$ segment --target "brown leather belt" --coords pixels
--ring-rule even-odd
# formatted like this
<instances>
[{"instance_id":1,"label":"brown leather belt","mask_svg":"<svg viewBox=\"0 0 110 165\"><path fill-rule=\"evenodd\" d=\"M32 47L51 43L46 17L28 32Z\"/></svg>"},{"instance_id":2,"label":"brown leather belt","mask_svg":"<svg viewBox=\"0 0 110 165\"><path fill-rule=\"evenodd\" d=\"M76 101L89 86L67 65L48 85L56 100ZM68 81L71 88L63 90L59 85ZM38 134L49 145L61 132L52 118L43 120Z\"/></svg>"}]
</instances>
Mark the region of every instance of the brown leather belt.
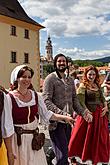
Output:
<instances>
[{"instance_id":1,"label":"brown leather belt","mask_svg":"<svg viewBox=\"0 0 110 165\"><path fill-rule=\"evenodd\" d=\"M17 135L17 145L20 146L21 144L21 135L24 134L34 134L32 135L39 133L39 128L37 127L36 129L32 130L26 130L21 127L17 126L14 126L15 132Z\"/></svg>"}]
</instances>

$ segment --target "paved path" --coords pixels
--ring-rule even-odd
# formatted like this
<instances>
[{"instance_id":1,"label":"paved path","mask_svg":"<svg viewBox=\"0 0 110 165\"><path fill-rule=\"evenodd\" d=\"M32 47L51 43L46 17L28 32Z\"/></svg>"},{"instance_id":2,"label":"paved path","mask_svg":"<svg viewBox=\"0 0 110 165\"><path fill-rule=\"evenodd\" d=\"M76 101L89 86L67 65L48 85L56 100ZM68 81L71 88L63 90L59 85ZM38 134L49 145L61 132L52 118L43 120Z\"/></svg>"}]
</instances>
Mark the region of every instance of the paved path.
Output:
<instances>
[{"instance_id":1,"label":"paved path","mask_svg":"<svg viewBox=\"0 0 110 165\"><path fill-rule=\"evenodd\" d=\"M44 150L45 154L46 154L49 147L51 147L50 136L49 137L48 127L43 124L40 124L39 127L40 131L44 133L45 133L46 139L45 138ZM55 161L54 160L52 161L53 165L55 165Z\"/></svg>"},{"instance_id":2,"label":"paved path","mask_svg":"<svg viewBox=\"0 0 110 165\"><path fill-rule=\"evenodd\" d=\"M50 138L48 130L48 127L43 124L39 124L39 128L41 132L44 132L46 137L45 142L44 148L45 154L46 152L49 146L50 148L51 145Z\"/></svg>"}]
</instances>

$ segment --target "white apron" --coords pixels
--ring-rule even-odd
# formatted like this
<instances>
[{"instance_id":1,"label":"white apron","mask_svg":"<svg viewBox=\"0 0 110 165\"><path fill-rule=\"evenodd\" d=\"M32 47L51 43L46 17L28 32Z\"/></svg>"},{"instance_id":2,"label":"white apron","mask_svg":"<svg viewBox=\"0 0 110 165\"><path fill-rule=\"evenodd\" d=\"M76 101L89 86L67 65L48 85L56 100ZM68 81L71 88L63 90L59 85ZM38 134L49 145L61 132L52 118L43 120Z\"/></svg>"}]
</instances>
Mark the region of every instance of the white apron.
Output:
<instances>
[{"instance_id":1,"label":"white apron","mask_svg":"<svg viewBox=\"0 0 110 165\"><path fill-rule=\"evenodd\" d=\"M15 160L15 164L13 165L47 165L46 157L44 151L42 147L42 149L38 151L32 150L31 145L32 140L33 136L33 134L22 134L21 136L21 140L22 144L19 147L15 144L17 144L17 140L16 133L15 134L13 137L12 143L13 147L14 154L15 154L17 158ZM27 124L19 125L16 126L22 126L23 129L32 130L36 128L38 124L37 119L35 120L31 123Z\"/></svg>"}]
</instances>

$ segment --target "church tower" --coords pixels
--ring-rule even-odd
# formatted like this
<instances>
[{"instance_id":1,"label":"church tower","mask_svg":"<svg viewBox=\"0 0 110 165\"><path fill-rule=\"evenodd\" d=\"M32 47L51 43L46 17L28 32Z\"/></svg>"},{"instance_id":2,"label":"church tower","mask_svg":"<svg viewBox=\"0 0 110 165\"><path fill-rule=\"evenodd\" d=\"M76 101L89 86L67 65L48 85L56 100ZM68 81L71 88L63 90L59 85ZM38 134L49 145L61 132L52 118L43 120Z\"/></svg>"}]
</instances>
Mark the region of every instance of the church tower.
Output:
<instances>
[{"instance_id":1,"label":"church tower","mask_svg":"<svg viewBox=\"0 0 110 165\"><path fill-rule=\"evenodd\" d=\"M49 35L46 43L46 57L47 61L53 61L53 56L52 43Z\"/></svg>"}]
</instances>

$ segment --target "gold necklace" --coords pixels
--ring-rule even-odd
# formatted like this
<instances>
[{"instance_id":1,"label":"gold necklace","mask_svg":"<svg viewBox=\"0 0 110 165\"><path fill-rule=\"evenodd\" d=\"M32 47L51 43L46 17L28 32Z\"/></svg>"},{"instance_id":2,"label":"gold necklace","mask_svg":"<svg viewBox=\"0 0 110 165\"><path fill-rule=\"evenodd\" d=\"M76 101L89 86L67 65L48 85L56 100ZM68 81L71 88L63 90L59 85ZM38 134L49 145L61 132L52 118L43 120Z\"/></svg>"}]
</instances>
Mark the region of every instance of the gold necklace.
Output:
<instances>
[{"instance_id":1,"label":"gold necklace","mask_svg":"<svg viewBox=\"0 0 110 165\"><path fill-rule=\"evenodd\" d=\"M94 83L95 84L89 84L89 86L88 86L90 90L94 90L95 91L99 90L98 86Z\"/></svg>"},{"instance_id":2,"label":"gold necklace","mask_svg":"<svg viewBox=\"0 0 110 165\"><path fill-rule=\"evenodd\" d=\"M28 91L27 89L26 93L23 94L23 93L18 90L17 91L18 93L24 97L26 97L26 96L28 92Z\"/></svg>"},{"instance_id":3,"label":"gold necklace","mask_svg":"<svg viewBox=\"0 0 110 165\"><path fill-rule=\"evenodd\" d=\"M97 85L94 83L88 85L92 88L97 88Z\"/></svg>"}]
</instances>

